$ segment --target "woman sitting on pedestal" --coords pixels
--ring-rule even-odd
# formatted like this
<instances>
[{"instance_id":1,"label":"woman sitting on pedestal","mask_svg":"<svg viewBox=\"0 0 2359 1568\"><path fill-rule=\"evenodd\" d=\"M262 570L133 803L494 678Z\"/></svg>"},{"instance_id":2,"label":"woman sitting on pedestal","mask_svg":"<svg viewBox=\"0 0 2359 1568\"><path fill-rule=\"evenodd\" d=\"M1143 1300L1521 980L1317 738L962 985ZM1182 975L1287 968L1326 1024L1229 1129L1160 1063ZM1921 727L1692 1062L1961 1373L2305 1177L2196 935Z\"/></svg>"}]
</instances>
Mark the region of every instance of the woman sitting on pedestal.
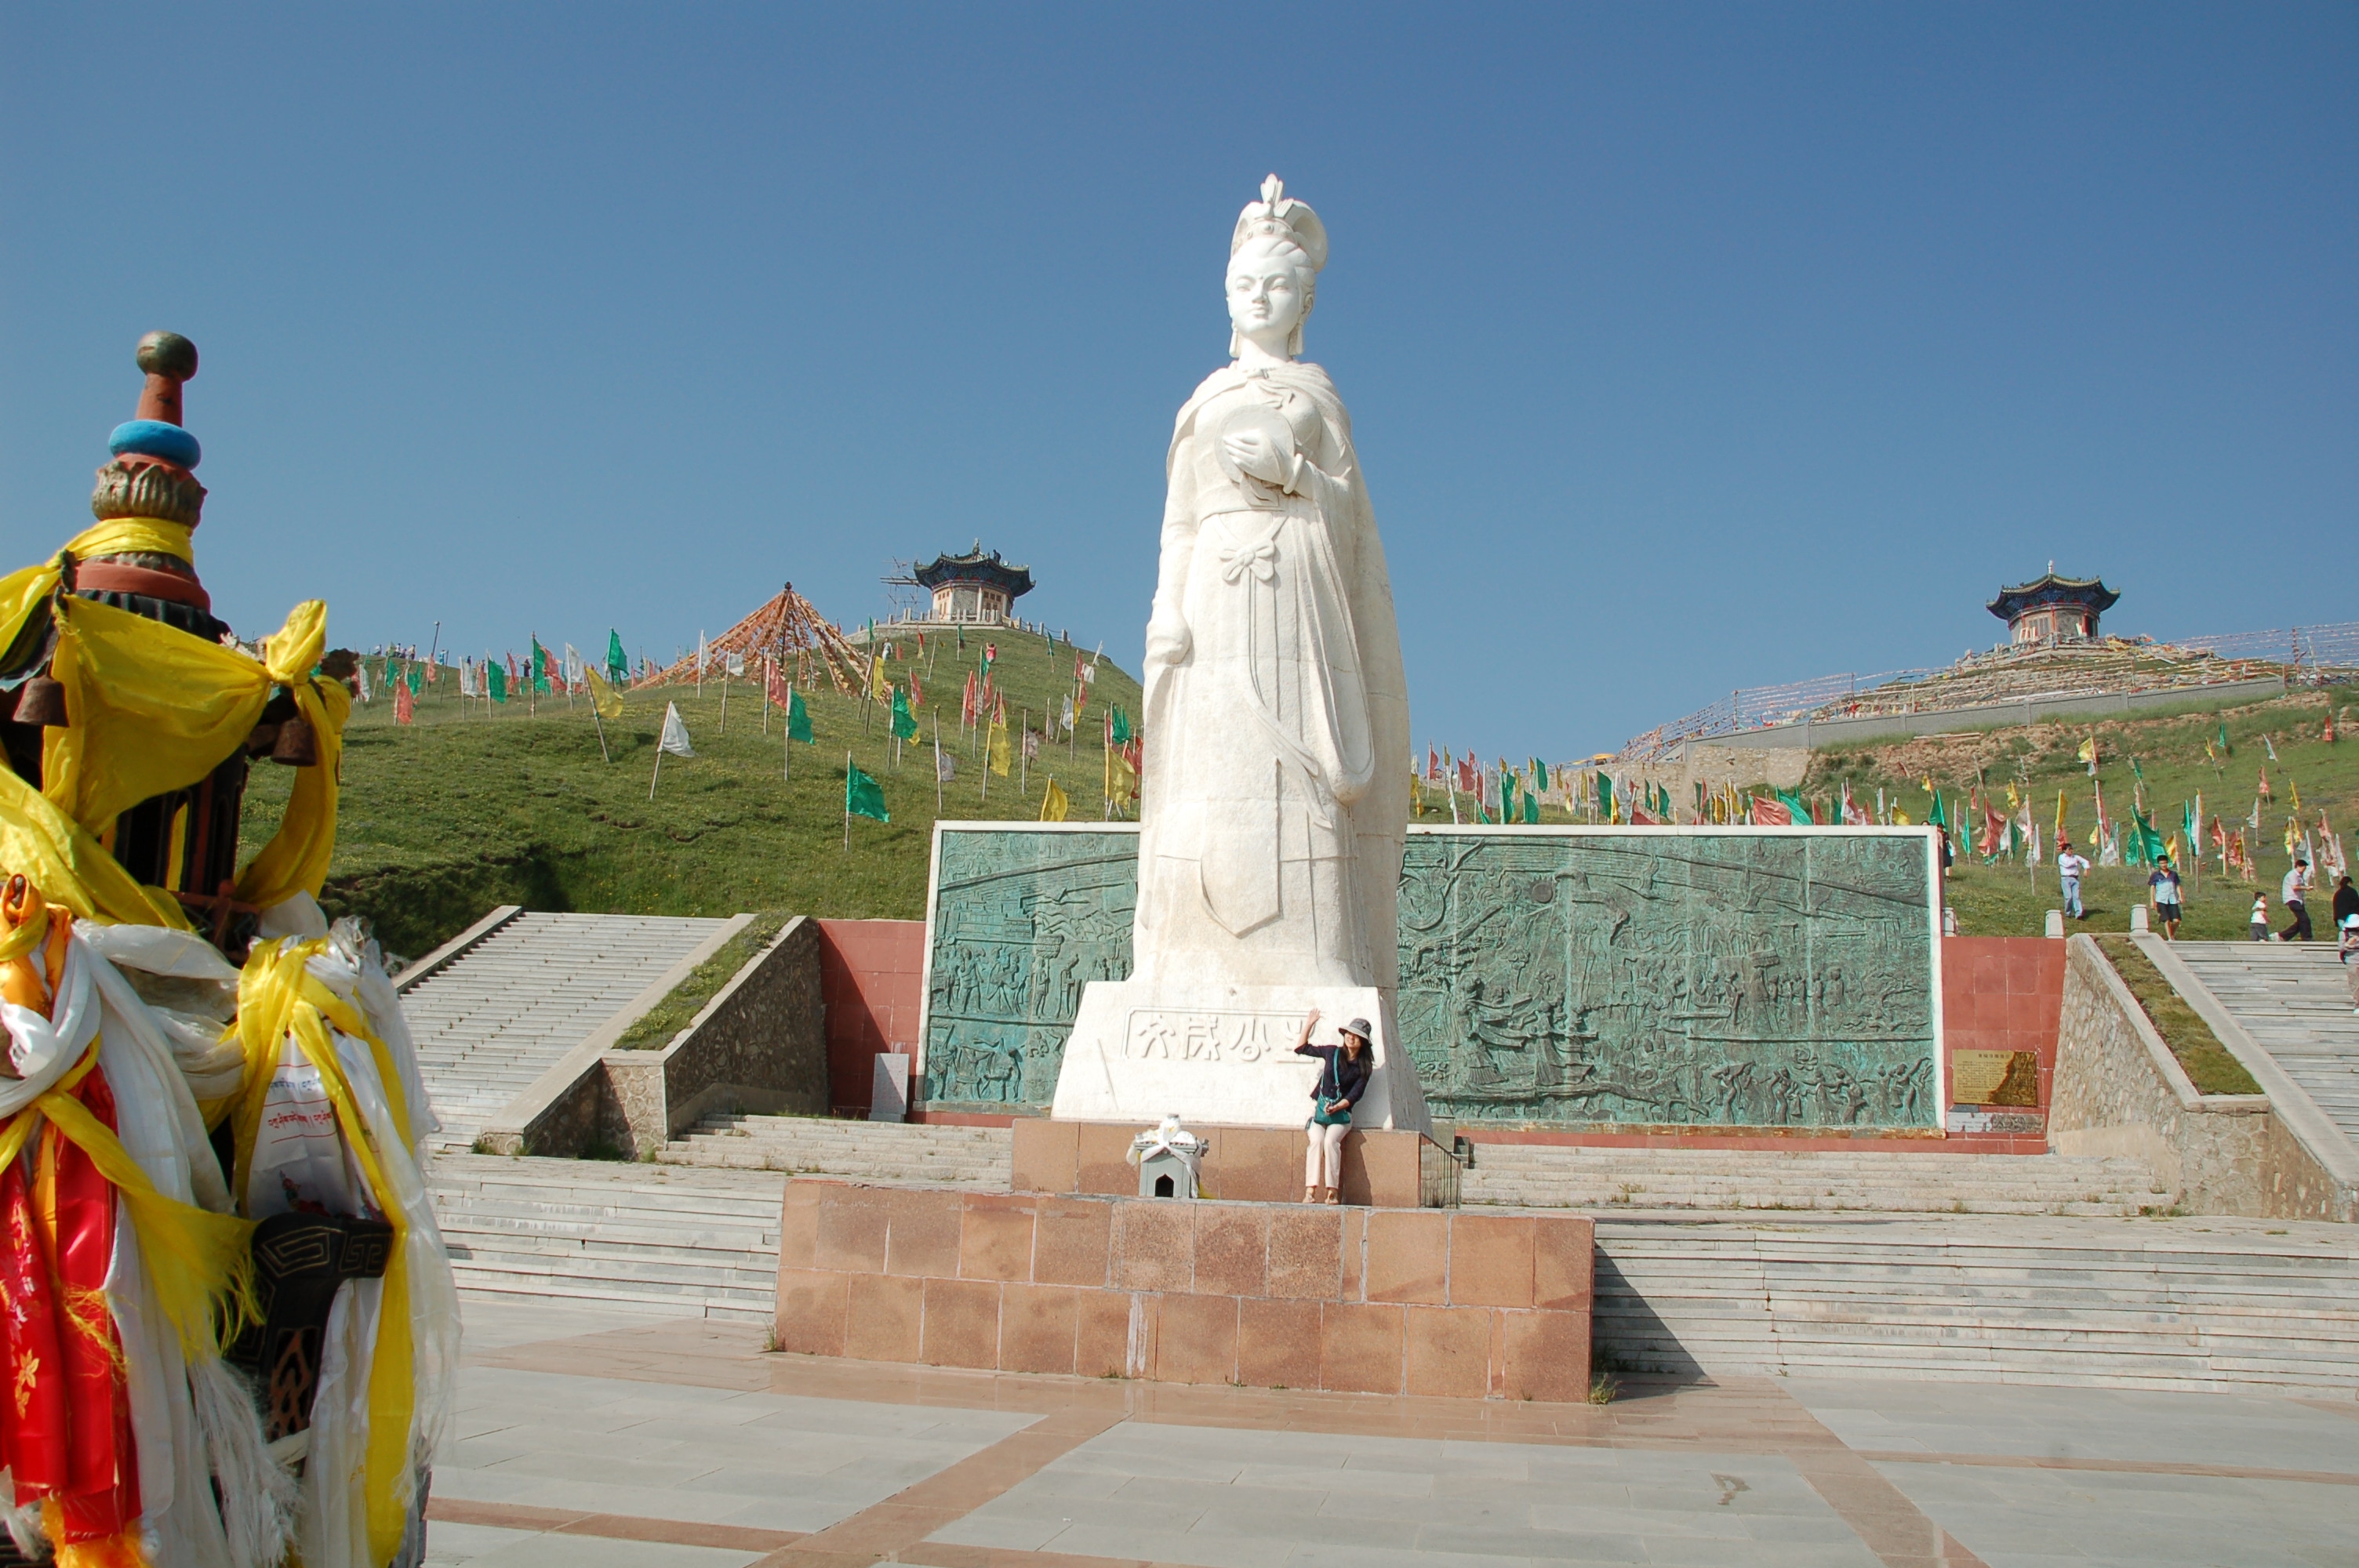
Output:
<instances>
[{"instance_id":1,"label":"woman sitting on pedestal","mask_svg":"<svg viewBox=\"0 0 2359 1568\"><path fill-rule=\"evenodd\" d=\"M1337 1045L1312 1045L1309 1039L1321 1015L1315 1008L1307 1014L1294 1054L1320 1058L1322 1069L1312 1092L1312 1113L1307 1125L1305 1203L1340 1204L1343 1144L1351 1128L1352 1109L1365 1091L1375 1063L1369 1045L1372 1026L1365 1019L1355 1019L1341 1028Z\"/></svg>"}]
</instances>

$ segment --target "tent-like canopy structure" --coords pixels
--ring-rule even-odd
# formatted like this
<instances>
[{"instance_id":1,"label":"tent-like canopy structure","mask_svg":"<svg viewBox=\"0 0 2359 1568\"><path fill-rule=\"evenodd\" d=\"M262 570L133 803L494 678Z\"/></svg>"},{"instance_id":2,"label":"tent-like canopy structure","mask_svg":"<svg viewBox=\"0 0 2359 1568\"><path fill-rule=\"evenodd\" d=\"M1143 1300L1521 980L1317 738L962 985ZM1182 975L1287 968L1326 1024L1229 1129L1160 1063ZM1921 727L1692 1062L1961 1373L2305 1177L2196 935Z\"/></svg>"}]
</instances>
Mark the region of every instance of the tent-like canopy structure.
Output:
<instances>
[{"instance_id":1,"label":"tent-like canopy structure","mask_svg":"<svg viewBox=\"0 0 2359 1568\"><path fill-rule=\"evenodd\" d=\"M690 655L631 683L634 689L696 683L701 677L717 677L730 654L741 655L750 670L766 657L801 681L823 671L839 691L859 691L869 659L853 647L842 633L787 583L781 591L705 646L702 671L696 654Z\"/></svg>"}]
</instances>

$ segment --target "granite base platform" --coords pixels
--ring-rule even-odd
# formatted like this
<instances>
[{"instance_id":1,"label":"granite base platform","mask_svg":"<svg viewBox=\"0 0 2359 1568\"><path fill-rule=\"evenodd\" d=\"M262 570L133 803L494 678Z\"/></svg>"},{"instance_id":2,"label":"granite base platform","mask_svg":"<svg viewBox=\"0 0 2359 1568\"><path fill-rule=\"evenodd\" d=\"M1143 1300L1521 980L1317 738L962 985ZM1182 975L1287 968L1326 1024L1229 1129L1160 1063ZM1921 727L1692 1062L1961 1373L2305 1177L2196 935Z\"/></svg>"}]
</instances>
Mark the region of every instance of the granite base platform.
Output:
<instances>
[{"instance_id":1,"label":"granite base platform","mask_svg":"<svg viewBox=\"0 0 2359 1568\"><path fill-rule=\"evenodd\" d=\"M1137 1170L1126 1161L1133 1138L1145 1128L1138 1123L1026 1118L1014 1119L1011 1185L1016 1191L1135 1197L1138 1190ZM1345 1137L1342 1190L1344 1203L1386 1208L1451 1208L1458 1206L1460 1166L1449 1152L1425 1134L1411 1130L1354 1129ZM1189 1124L1189 1129L1208 1142L1198 1169L1204 1198L1271 1203L1297 1203L1303 1195L1306 1140L1301 1129Z\"/></svg>"},{"instance_id":2,"label":"granite base platform","mask_svg":"<svg viewBox=\"0 0 2359 1568\"><path fill-rule=\"evenodd\" d=\"M1005 1371L1448 1397L1579 1401L1589 1393L1593 1227L1582 1217L966 1192L941 1188L884 1188L824 1178L793 1178L783 1195L776 1337L780 1351Z\"/></svg>"}]
</instances>

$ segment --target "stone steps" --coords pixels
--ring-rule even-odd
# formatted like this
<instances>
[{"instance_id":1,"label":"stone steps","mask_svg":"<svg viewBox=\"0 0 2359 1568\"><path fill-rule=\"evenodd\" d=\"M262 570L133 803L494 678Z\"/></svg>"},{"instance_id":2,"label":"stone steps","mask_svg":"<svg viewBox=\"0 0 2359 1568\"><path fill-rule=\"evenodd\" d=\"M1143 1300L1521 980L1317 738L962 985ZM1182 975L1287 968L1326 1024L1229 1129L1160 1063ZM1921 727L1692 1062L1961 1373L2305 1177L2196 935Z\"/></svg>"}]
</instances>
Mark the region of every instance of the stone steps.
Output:
<instances>
[{"instance_id":1,"label":"stone steps","mask_svg":"<svg viewBox=\"0 0 2359 1568\"><path fill-rule=\"evenodd\" d=\"M1462 1201L1468 1205L1537 1207L1897 1212L2077 1217L2134 1216L2170 1206L2143 1162L2125 1158L1845 1151L1767 1151L1620 1148L1478 1142L1473 1165L1462 1176Z\"/></svg>"},{"instance_id":2,"label":"stone steps","mask_svg":"<svg viewBox=\"0 0 2359 1568\"><path fill-rule=\"evenodd\" d=\"M403 992L403 1004L418 1049L420 1070L443 1128L435 1147L464 1151L483 1125L723 925L721 920L527 912L509 920Z\"/></svg>"},{"instance_id":3,"label":"stone steps","mask_svg":"<svg viewBox=\"0 0 2359 1568\"><path fill-rule=\"evenodd\" d=\"M2172 949L2221 1003L2348 1138L2359 1142L2359 1015L2354 1015L2347 979L2331 941L2306 944L2180 942ZM2318 898L2312 923L2323 933L2328 899Z\"/></svg>"},{"instance_id":4,"label":"stone steps","mask_svg":"<svg viewBox=\"0 0 2359 1568\"><path fill-rule=\"evenodd\" d=\"M688 1134L657 1153L656 1161L668 1165L821 1173L879 1181L1006 1189L1011 1177L1013 1135L1009 1129L871 1122L808 1117L716 1114L705 1117Z\"/></svg>"},{"instance_id":5,"label":"stone steps","mask_svg":"<svg viewBox=\"0 0 2359 1568\"><path fill-rule=\"evenodd\" d=\"M1595 1337L1604 1367L1688 1375L1845 1375L2220 1391L2258 1386L2331 1390L2345 1398L2359 1390L2359 1228L2321 1223L2220 1220L2017 1219L1967 1216L1903 1219L1826 1219L1767 1225L1757 1219L1599 1218Z\"/></svg>"},{"instance_id":6,"label":"stone steps","mask_svg":"<svg viewBox=\"0 0 2359 1568\"><path fill-rule=\"evenodd\" d=\"M769 1173L743 1176L725 1171L658 1169L647 1165L443 1153L434 1157L428 1181L462 1297L493 1300L563 1299L664 1314L724 1317L767 1322L774 1311L781 1179Z\"/></svg>"}]
</instances>

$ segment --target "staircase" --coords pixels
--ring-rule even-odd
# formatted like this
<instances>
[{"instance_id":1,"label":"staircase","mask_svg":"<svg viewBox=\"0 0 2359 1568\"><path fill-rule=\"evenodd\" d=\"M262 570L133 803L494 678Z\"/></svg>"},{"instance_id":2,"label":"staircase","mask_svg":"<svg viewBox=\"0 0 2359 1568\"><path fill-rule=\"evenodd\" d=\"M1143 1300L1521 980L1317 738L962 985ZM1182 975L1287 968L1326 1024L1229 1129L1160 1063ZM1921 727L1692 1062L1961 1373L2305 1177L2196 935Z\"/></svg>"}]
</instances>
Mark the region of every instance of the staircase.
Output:
<instances>
[{"instance_id":1,"label":"staircase","mask_svg":"<svg viewBox=\"0 0 2359 1568\"><path fill-rule=\"evenodd\" d=\"M654 1156L660 1164L745 1171L816 1173L880 1183L973 1186L1006 1191L1011 1179L1012 1133L1008 1129L858 1121L810 1117L713 1114Z\"/></svg>"},{"instance_id":2,"label":"staircase","mask_svg":"<svg viewBox=\"0 0 2359 1568\"><path fill-rule=\"evenodd\" d=\"M444 1153L432 1159L426 1177L462 1298L511 1302L559 1300L659 1314L769 1321L774 1312L782 1179L775 1175L600 1162Z\"/></svg>"},{"instance_id":3,"label":"staircase","mask_svg":"<svg viewBox=\"0 0 2359 1568\"><path fill-rule=\"evenodd\" d=\"M723 920L524 912L505 923L403 992L403 1007L416 1043L421 1073L442 1126L434 1147L462 1151L472 1147L479 1129L544 1073L725 925Z\"/></svg>"},{"instance_id":4,"label":"staircase","mask_svg":"<svg viewBox=\"0 0 2359 1568\"><path fill-rule=\"evenodd\" d=\"M2158 1190L2145 1164L2134 1159L2030 1155L1894 1152L1886 1151L1776 1152L1589 1147L1486 1142L1476 1144L1474 1165L1461 1178L1462 1204L1593 1209L1863 1211L2073 1217L2123 1217L2169 1209L2171 1195Z\"/></svg>"},{"instance_id":5,"label":"staircase","mask_svg":"<svg viewBox=\"0 0 2359 1568\"><path fill-rule=\"evenodd\" d=\"M2298 1086L2304 1089L2346 1138L2359 1143L2359 1015L2354 1015L2344 967L2337 961L2333 943L2289 944L2180 942L2171 949ZM2321 897L2316 905L2322 914L2327 902Z\"/></svg>"},{"instance_id":6,"label":"staircase","mask_svg":"<svg viewBox=\"0 0 2359 1568\"><path fill-rule=\"evenodd\" d=\"M2347 1401L2359 1388L2359 1228L2332 1223L2186 1218L2166 1221L1958 1217L1941 1218L1676 1222L1598 1218L1594 1341L1603 1368L1683 1375L1837 1375L2220 1391L2267 1386L2330 1391Z\"/></svg>"}]
</instances>

